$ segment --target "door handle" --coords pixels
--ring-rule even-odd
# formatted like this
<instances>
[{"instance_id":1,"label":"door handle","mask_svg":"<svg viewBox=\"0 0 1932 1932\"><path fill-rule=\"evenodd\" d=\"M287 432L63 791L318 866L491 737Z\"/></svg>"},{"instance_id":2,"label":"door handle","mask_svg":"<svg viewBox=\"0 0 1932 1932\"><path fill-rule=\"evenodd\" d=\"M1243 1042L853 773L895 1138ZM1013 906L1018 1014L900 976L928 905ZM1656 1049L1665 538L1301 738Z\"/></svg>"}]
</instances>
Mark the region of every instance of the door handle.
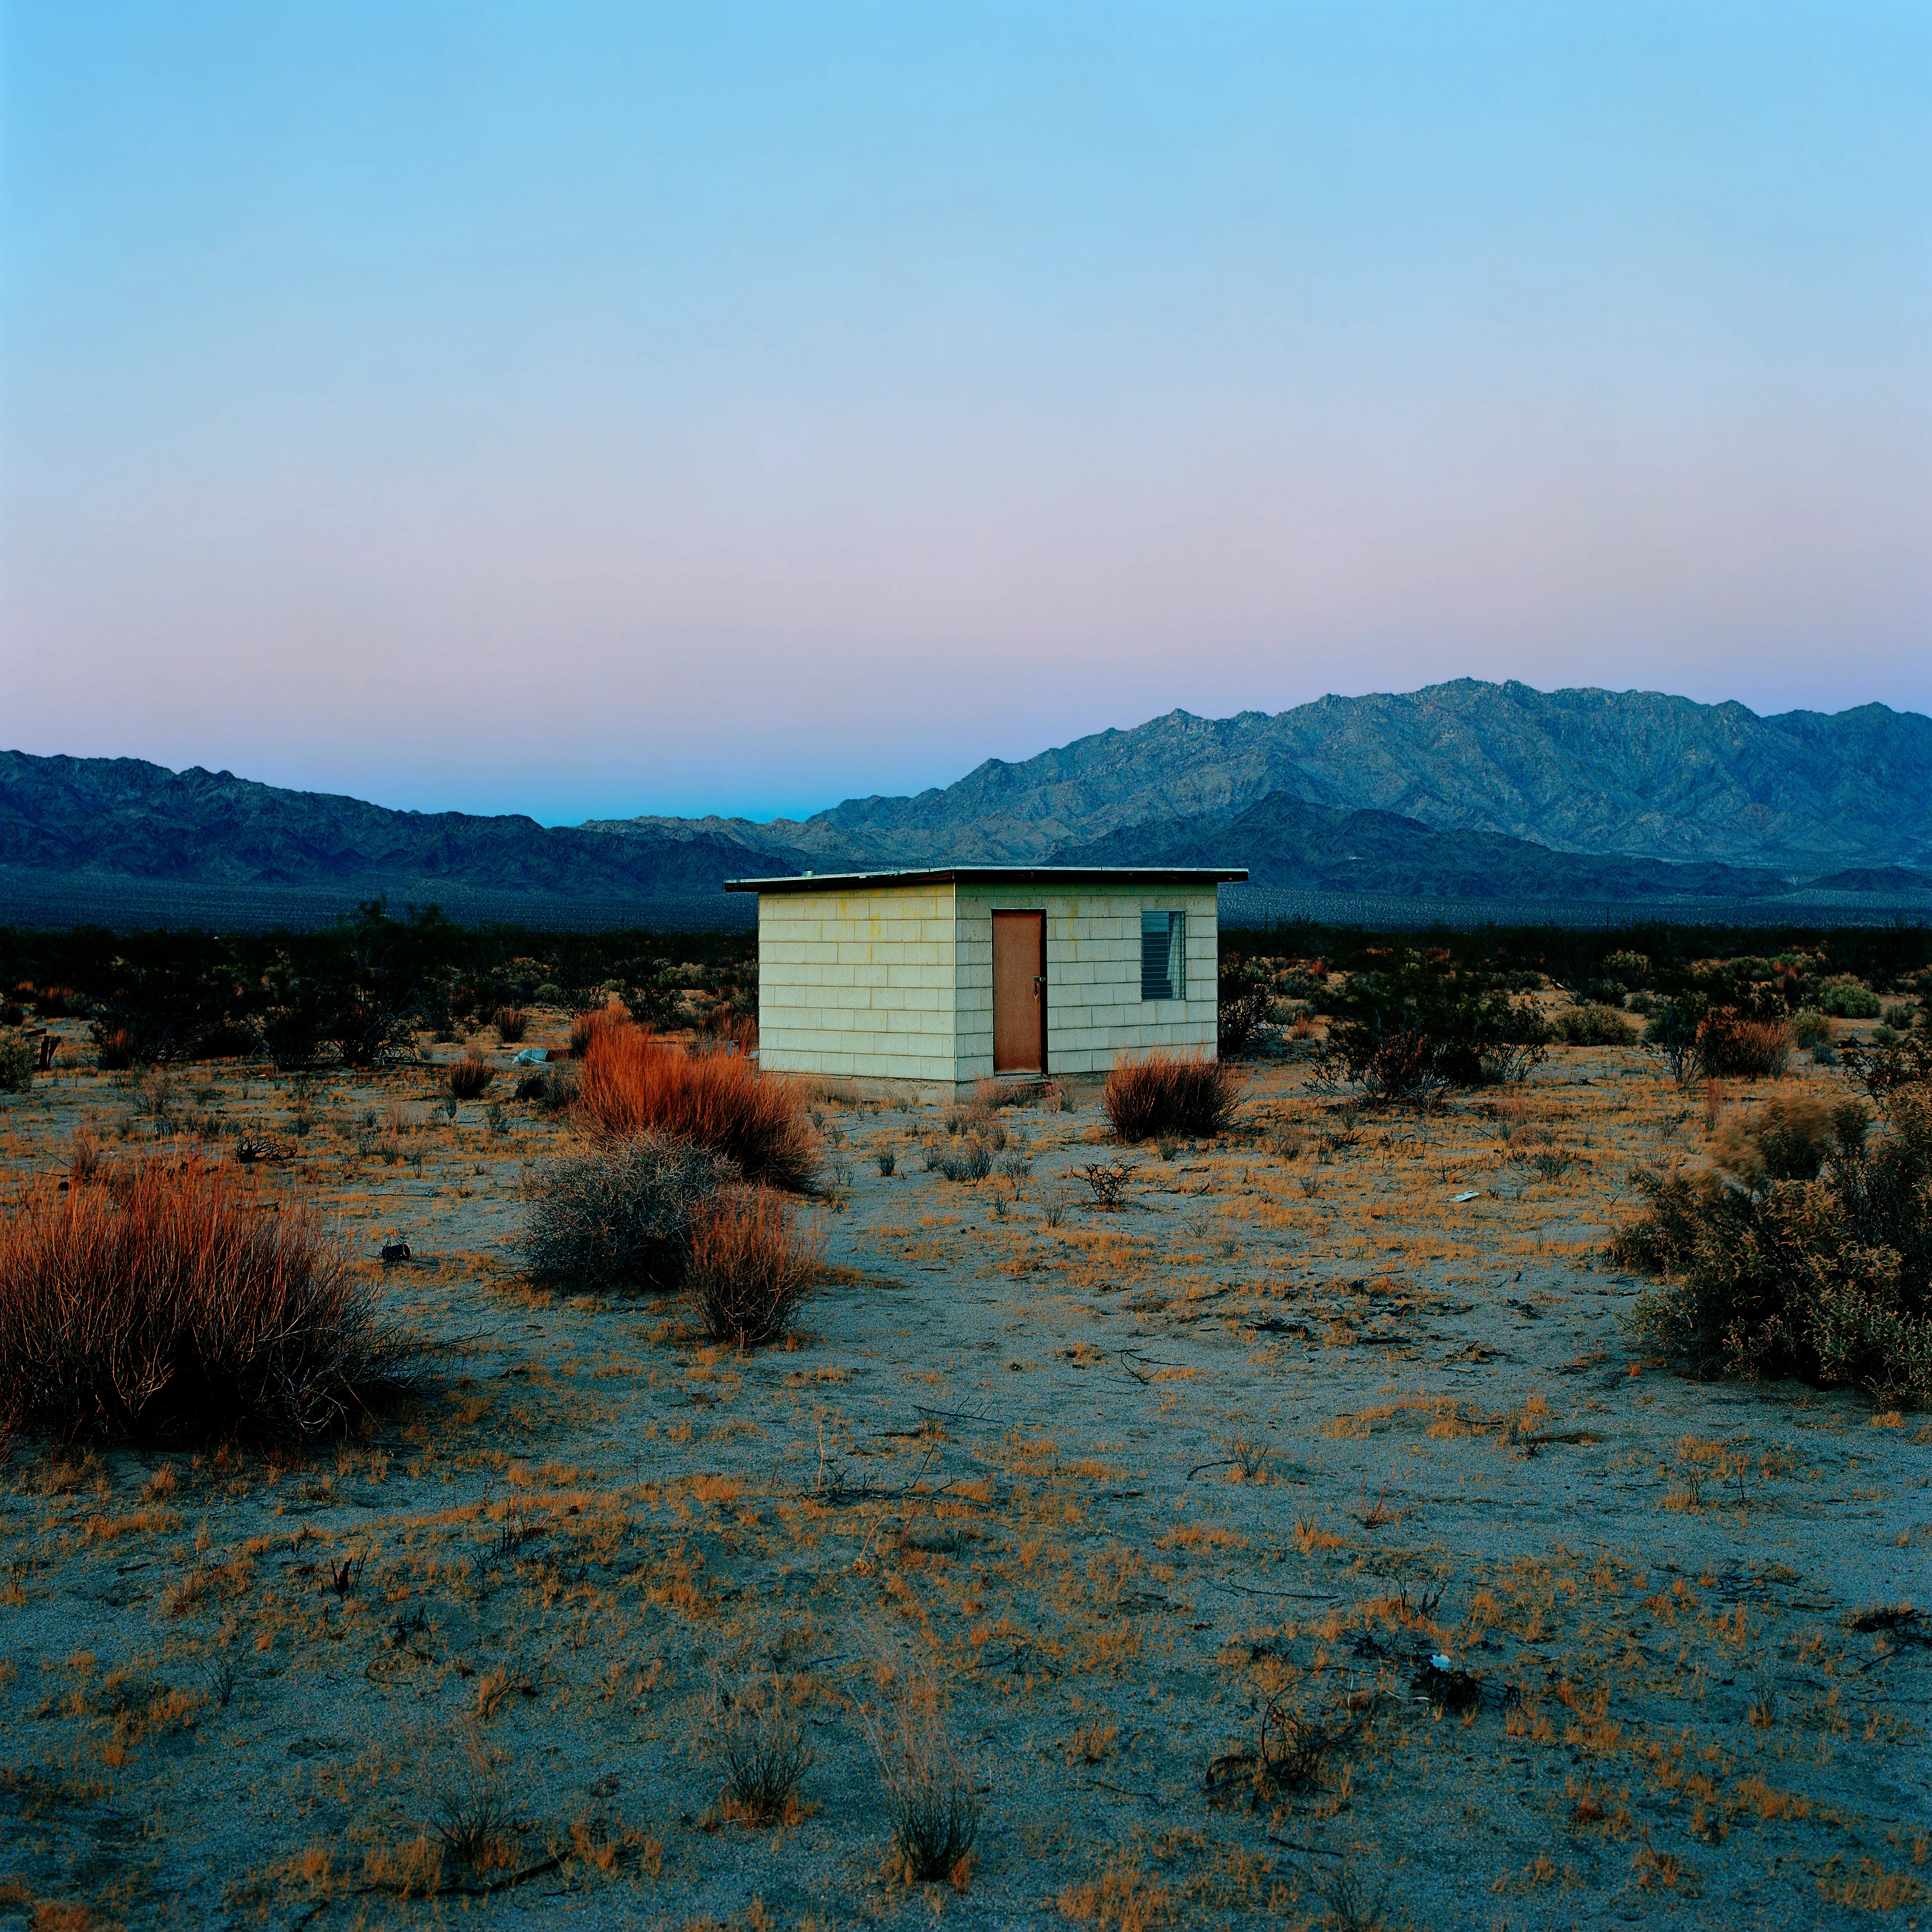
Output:
<instances>
[{"instance_id":1,"label":"door handle","mask_svg":"<svg viewBox=\"0 0 1932 1932\"><path fill-rule=\"evenodd\" d=\"M1034 975L1033 978L1033 995L1036 1000L1040 998L1042 987L1045 982L1043 975Z\"/></svg>"}]
</instances>

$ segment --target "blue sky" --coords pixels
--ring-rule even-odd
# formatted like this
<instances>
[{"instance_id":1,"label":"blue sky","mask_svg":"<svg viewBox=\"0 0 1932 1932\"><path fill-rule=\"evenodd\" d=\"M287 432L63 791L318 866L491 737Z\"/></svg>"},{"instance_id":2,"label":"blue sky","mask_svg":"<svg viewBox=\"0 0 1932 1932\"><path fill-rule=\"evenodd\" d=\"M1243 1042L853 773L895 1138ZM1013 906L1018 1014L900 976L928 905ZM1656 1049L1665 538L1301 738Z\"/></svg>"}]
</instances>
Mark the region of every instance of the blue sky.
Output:
<instances>
[{"instance_id":1,"label":"blue sky","mask_svg":"<svg viewBox=\"0 0 1932 1932\"><path fill-rule=\"evenodd\" d=\"M0 741L33 752L142 756L410 806L584 815L812 810L850 794L911 790L1179 706L1210 716L1468 675L1734 697L1761 711L1870 702L1932 711L1932 377L1928 377L1932 8L1909 4L926 5L87 4L0 4L0 616L8 663Z\"/></svg>"}]
</instances>

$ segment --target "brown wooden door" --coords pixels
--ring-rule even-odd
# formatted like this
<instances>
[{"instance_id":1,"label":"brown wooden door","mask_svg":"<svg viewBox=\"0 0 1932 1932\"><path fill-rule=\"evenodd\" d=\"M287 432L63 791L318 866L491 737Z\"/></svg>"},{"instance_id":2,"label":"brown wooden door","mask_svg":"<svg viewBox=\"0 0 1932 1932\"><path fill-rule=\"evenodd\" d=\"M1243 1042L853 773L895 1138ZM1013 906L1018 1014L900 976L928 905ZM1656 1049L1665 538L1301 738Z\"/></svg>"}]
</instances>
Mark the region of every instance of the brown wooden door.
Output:
<instances>
[{"instance_id":1,"label":"brown wooden door","mask_svg":"<svg viewBox=\"0 0 1932 1932\"><path fill-rule=\"evenodd\" d=\"M1043 911L996 911L992 914L994 1065L995 1074L1046 1073L1046 1011L1047 1006Z\"/></svg>"}]
</instances>

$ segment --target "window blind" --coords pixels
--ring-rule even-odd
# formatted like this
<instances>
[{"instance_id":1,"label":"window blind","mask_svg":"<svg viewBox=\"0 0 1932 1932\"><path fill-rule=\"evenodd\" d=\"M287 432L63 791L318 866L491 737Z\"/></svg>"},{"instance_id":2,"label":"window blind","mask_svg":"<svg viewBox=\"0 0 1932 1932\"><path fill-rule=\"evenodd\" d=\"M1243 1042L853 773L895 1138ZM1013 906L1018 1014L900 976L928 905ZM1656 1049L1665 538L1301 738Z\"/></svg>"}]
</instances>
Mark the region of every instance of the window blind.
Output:
<instances>
[{"instance_id":1,"label":"window blind","mask_svg":"<svg viewBox=\"0 0 1932 1932\"><path fill-rule=\"evenodd\" d=\"M1142 997L1143 1000L1177 1000L1186 998L1186 914L1180 912L1143 910L1142 916Z\"/></svg>"}]
</instances>

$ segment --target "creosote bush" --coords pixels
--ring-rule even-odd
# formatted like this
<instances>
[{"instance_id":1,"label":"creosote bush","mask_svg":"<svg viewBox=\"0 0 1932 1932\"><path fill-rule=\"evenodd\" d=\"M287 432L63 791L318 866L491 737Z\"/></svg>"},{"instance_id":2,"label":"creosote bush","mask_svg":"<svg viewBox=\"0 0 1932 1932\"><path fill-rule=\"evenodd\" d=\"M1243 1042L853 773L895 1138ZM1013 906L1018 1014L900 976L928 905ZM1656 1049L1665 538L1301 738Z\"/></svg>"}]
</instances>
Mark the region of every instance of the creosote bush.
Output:
<instances>
[{"instance_id":1,"label":"creosote bush","mask_svg":"<svg viewBox=\"0 0 1932 1932\"><path fill-rule=\"evenodd\" d=\"M1613 1006L1587 1001L1559 1015L1553 1024L1557 1042L1564 1046L1587 1047L1631 1046L1635 1042L1636 1034Z\"/></svg>"},{"instance_id":2,"label":"creosote bush","mask_svg":"<svg viewBox=\"0 0 1932 1932\"><path fill-rule=\"evenodd\" d=\"M1832 1040L1834 1030L1831 1018L1816 1007L1804 1007L1796 1012L1789 1022L1792 1042L1798 1047L1808 1051L1821 1045L1828 1046Z\"/></svg>"},{"instance_id":3,"label":"creosote bush","mask_svg":"<svg viewBox=\"0 0 1932 1932\"><path fill-rule=\"evenodd\" d=\"M580 1112L595 1128L616 1136L657 1131L708 1148L730 1160L747 1180L798 1191L811 1181L818 1150L797 1086L781 1076L762 1074L742 1054L717 1052L694 1057L628 1020L602 1014L591 1016L582 1056L578 1090Z\"/></svg>"},{"instance_id":4,"label":"creosote bush","mask_svg":"<svg viewBox=\"0 0 1932 1932\"><path fill-rule=\"evenodd\" d=\"M1932 1043L1912 1041L1864 1060L1862 1071L1879 1114L1875 1123L1858 1102L1776 1102L1722 1129L1715 1148L1720 1165L1708 1171L1637 1176L1649 1208L1612 1243L1614 1259L1661 1280L1639 1301L1639 1319L1655 1340L1708 1376L1796 1376L1819 1384L1860 1386L1885 1399L1932 1400Z\"/></svg>"},{"instance_id":5,"label":"creosote bush","mask_svg":"<svg viewBox=\"0 0 1932 1932\"><path fill-rule=\"evenodd\" d=\"M399 1346L377 1319L373 1288L350 1276L344 1256L299 1202L264 1214L232 1171L191 1160L176 1168L158 1159L128 1168L100 1168L76 1160L75 1172L100 1177L30 1192L0 1230L0 1387L14 1391L20 1424L78 1440L184 1444L241 1437L285 1441L344 1424L398 1381Z\"/></svg>"},{"instance_id":6,"label":"creosote bush","mask_svg":"<svg viewBox=\"0 0 1932 1932\"><path fill-rule=\"evenodd\" d=\"M525 1188L530 1208L524 1239L525 1258L533 1274L590 1288L677 1288L684 1284L690 1261L694 1232L736 1171L718 1155L666 1136L647 1134L602 1142L538 1168Z\"/></svg>"},{"instance_id":7,"label":"creosote bush","mask_svg":"<svg viewBox=\"0 0 1932 1932\"><path fill-rule=\"evenodd\" d=\"M818 1266L822 1243L799 1229L794 1207L782 1194L762 1186L729 1189L692 1231L686 1289L693 1312L709 1340L743 1348L782 1340L790 1328Z\"/></svg>"},{"instance_id":8,"label":"creosote bush","mask_svg":"<svg viewBox=\"0 0 1932 1932\"><path fill-rule=\"evenodd\" d=\"M1379 1102L1426 1102L1447 1088L1520 1082L1546 1057L1549 1029L1533 1004L1507 995L1520 975L1461 970L1438 949L1425 952L1406 950L1373 970L1354 972L1342 989L1324 994L1324 1006L1334 1016L1317 1058L1320 1077L1330 1083L1357 1082L1370 1100Z\"/></svg>"},{"instance_id":9,"label":"creosote bush","mask_svg":"<svg viewBox=\"0 0 1932 1932\"><path fill-rule=\"evenodd\" d=\"M32 1089L38 1058L34 1046L22 1034L16 1031L0 1031L0 1091L23 1092Z\"/></svg>"},{"instance_id":10,"label":"creosote bush","mask_svg":"<svg viewBox=\"0 0 1932 1932\"><path fill-rule=\"evenodd\" d=\"M1214 1058L1181 1056L1155 1049L1137 1059L1118 1058L1103 1089L1102 1105L1117 1139L1134 1143L1166 1135L1210 1136L1226 1132L1241 1089L1243 1076L1232 1065Z\"/></svg>"}]
</instances>

